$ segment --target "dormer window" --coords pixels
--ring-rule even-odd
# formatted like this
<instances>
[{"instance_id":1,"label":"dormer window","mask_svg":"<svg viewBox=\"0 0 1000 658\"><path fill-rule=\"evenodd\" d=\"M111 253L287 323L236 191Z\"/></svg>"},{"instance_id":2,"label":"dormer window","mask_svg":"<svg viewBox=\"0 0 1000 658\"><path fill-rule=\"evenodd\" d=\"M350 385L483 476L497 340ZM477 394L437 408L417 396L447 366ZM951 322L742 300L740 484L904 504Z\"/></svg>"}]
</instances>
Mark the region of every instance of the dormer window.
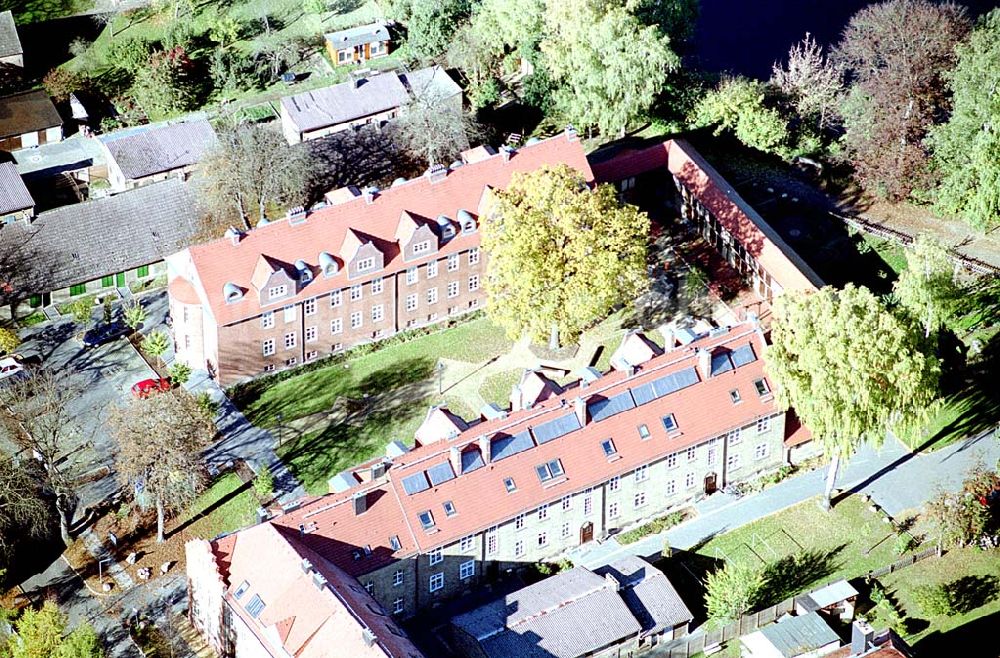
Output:
<instances>
[{"instance_id":1,"label":"dormer window","mask_svg":"<svg viewBox=\"0 0 1000 658\"><path fill-rule=\"evenodd\" d=\"M249 587L248 581L243 581L233 594L234 599L238 600L245 594Z\"/></svg>"},{"instance_id":2,"label":"dormer window","mask_svg":"<svg viewBox=\"0 0 1000 658\"><path fill-rule=\"evenodd\" d=\"M279 285L268 288L268 299L273 299L283 297L287 294L287 285Z\"/></svg>"},{"instance_id":3,"label":"dormer window","mask_svg":"<svg viewBox=\"0 0 1000 658\"><path fill-rule=\"evenodd\" d=\"M474 217L467 210L459 210L457 218L461 226L462 233L464 234L475 233L477 226Z\"/></svg>"},{"instance_id":4,"label":"dormer window","mask_svg":"<svg viewBox=\"0 0 1000 658\"><path fill-rule=\"evenodd\" d=\"M360 260L357 263L357 272L365 272L374 269L376 265L376 259L372 257L368 257Z\"/></svg>"},{"instance_id":5,"label":"dormer window","mask_svg":"<svg viewBox=\"0 0 1000 658\"><path fill-rule=\"evenodd\" d=\"M389 538L390 547L394 552L401 550L401 543L398 535L394 535Z\"/></svg>"},{"instance_id":6,"label":"dormer window","mask_svg":"<svg viewBox=\"0 0 1000 658\"><path fill-rule=\"evenodd\" d=\"M508 493L512 493L517 490L515 482L512 477L507 477L503 480L505 488Z\"/></svg>"},{"instance_id":7,"label":"dormer window","mask_svg":"<svg viewBox=\"0 0 1000 658\"><path fill-rule=\"evenodd\" d=\"M650 437L650 432L646 424L640 424L637 429L640 437L643 441Z\"/></svg>"},{"instance_id":8,"label":"dormer window","mask_svg":"<svg viewBox=\"0 0 1000 658\"><path fill-rule=\"evenodd\" d=\"M453 502L449 500L444 502L443 506L446 516L450 517L456 515L457 511Z\"/></svg>"},{"instance_id":9,"label":"dormer window","mask_svg":"<svg viewBox=\"0 0 1000 658\"><path fill-rule=\"evenodd\" d=\"M609 438L602 441L601 446L605 456L609 458L615 455L618 452L612 439Z\"/></svg>"},{"instance_id":10,"label":"dormer window","mask_svg":"<svg viewBox=\"0 0 1000 658\"><path fill-rule=\"evenodd\" d=\"M226 283L223 292L225 301L227 304L237 302L241 300L243 296L243 292L241 288L232 283Z\"/></svg>"},{"instance_id":11,"label":"dormer window","mask_svg":"<svg viewBox=\"0 0 1000 658\"><path fill-rule=\"evenodd\" d=\"M543 483L563 475L564 471L559 460L558 459L547 462L536 467L536 472L541 482Z\"/></svg>"},{"instance_id":12,"label":"dormer window","mask_svg":"<svg viewBox=\"0 0 1000 658\"><path fill-rule=\"evenodd\" d=\"M300 283L307 283L313 279L312 270L304 260L300 259L296 261L295 265L298 275Z\"/></svg>"},{"instance_id":13,"label":"dormer window","mask_svg":"<svg viewBox=\"0 0 1000 658\"><path fill-rule=\"evenodd\" d=\"M335 257L327 252L321 252L319 256L319 265L324 277L329 277L334 276L339 273L339 265Z\"/></svg>"},{"instance_id":14,"label":"dormer window","mask_svg":"<svg viewBox=\"0 0 1000 658\"><path fill-rule=\"evenodd\" d=\"M455 236L455 229L449 218L444 215L437 216L437 222L442 240L449 240Z\"/></svg>"},{"instance_id":15,"label":"dormer window","mask_svg":"<svg viewBox=\"0 0 1000 658\"><path fill-rule=\"evenodd\" d=\"M737 404L741 402L741 397L740 393L738 389L730 390L730 397L733 404Z\"/></svg>"},{"instance_id":16,"label":"dormer window","mask_svg":"<svg viewBox=\"0 0 1000 658\"><path fill-rule=\"evenodd\" d=\"M422 526L424 530L430 530L434 528L435 524L431 511L427 510L419 513L418 515L418 519Z\"/></svg>"},{"instance_id":17,"label":"dormer window","mask_svg":"<svg viewBox=\"0 0 1000 658\"><path fill-rule=\"evenodd\" d=\"M754 381L754 385L757 392L759 396L763 397L771 393L768 383L765 379L759 379Z\"/></svg>"},{"instance_id":18,"label":"dormer window","mask_svg":"<svg viewBox=\"0 0 1000 658\"><path fill-rule=\"evenodd\" d=\"M422 254L429 253L431 248L431 244L429 240L425 240L420 242L413 245L413 254L418 255Z\"/></svg>"}]
</instances>

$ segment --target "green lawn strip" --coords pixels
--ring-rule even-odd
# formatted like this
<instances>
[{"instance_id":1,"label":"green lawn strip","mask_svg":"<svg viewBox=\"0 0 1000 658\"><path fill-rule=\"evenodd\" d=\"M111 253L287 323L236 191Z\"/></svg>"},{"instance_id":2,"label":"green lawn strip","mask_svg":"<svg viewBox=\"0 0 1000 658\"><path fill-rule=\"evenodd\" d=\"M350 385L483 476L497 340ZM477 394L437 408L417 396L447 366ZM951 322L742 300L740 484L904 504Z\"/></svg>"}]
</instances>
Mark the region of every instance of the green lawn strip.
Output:
<instances>
[{"instance_id":1,"label":"green lawn strip","mask_svg":"<svg viewBox=\"0 0 1000 658\"><path fill-rule=\"evenodd\" d=\"M17 0L0 2L0 10L10 9L14 14L15 22L19 25L50 20L65 17L91 9L95 4L93 0Z\"/></svg>"},{"instance_id":2,"label":"green lawn strip","mask_svg":"<svg viewBox=\"0 0 1000 658\"><path fill-rule=\"evenodd\" d=\"M453 327L380 348L374 351L295 375L269 386L265 379L260 384L266 387L257 398L247 405L244 412L253 424L268 427L275 425L277 413L281 413L285 422L330 409L339 397L360 398L367 393L371 395L387 393L407 384L432 380L438 357L474 362L495 357L510 349L511 344L502 331L482 317Z\"/></svg>"},{"instance_id":3,"label":"green lawn strip","mask_svg":"<svg viewBox=\"0 0 1000 658\"><path fill-rule=\"evenodd\" d=\"M672 527L684 520L686 514L682 511L676 511L625 532L619 534L614 537L619 544L625 545L633 543L647 536L659 533Z\"/></svg>"},{"instance_id":4,"label":"green lawn strip","mask_svg":"<svg viewBox=\"0 0 1000 658\"><path fill-rule=\"evenodd\" d=\"M943 650L948 649L950 633L960 632L960 627L980 618L1000 613L1000 597L997 592L1000 587L1000 555L995 551L983 551L969 547L949 551L940 558L932 558L879 579L889 594L893 596L911 620L924 620L930 624L907 638L917 650L930 656L944 655ZM915 593L921 585L945 585L959 582L957 589L963 594L961 610L954 616L941 615L928 616L921 610L915 599ZM911 621L910 626L917 628L923 627L924 623Z\"/></svg>"},{"instance_id":5,"label":"green lawn strip","mask_svg":"<svg viewBox=\"0 0 1000 658\"><path fill-rule=\"evenodd\" d=\"M873 569L892 563L900 557L895 552L895 536L890 526L882 521L882 517L869 511L860 498L850 497L838 503L830 513L821 510L816 499L812 499L714 538L697 549L703 570L710 560L728 559L759 566L796 554L806 555L806 561L786 574L788 581L776 588L775 595L784 595L766 604L777 603L787 597L842 578L858 577Z\"/></svg>"},{"instance_id":6,"label":"green lawn strip","mask_svg":"<svg viewBox=\"0 0 1000 658\"><path fill-rule=\"evenodd\" d=\"M898 276L907 267L905 252L904 248L896 242L882 238L866 233L862 233L864 242L874 250L882 259Z\"/></svg>"},{"instance_id":7,"label":"green lawn strip","mask_svg":"<svg viewBox=\"0 0 1000 658\"><path fill-rule=\"evenodd\" d=\"M244 485L235 473L227 473L216 480L190 507L185 521L191 521L189 531L198 536L209 538L247 526L255 521L255 511L258 505L249 484Z\"/></svg>"},{"instance_id":8,"label":"green lawn strip","mask_svg":"<svg viewBox=\"0 0 1000 658\"><path fill-rule=\"evenodd\" d=\"M479 394L488 403L495 403L502 408L506 408L509 404L512 387L518 383L523 372L523 369L514 369L495 373L485 378L479 390Z\"/></svg>"}]
</instances>

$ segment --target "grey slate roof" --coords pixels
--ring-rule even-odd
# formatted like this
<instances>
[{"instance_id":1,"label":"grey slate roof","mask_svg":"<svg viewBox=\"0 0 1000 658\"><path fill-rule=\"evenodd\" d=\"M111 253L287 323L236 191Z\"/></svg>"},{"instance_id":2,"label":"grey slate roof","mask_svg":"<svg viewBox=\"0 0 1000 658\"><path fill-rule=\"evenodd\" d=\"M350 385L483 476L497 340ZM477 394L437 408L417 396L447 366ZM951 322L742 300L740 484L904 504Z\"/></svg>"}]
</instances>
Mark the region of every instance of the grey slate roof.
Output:
<instances>
[{"instance_id":1,"label":"grey slate roof","mask_svg":"<svg viewBox=\"0 0 1000 658\"><path fill-rule=\"evenodd\" d=\"M620 594L628 607L641 625L644 633L656 634L665 630L691 621L693 616L667 577L660 571L641 558L634 556L627 556L595 570L598 575L610 575L621 584Z\"/></svg>"},{"instance_id":2,"label":"grey slate roof","mask_svg":"<svg viewBox=\"0 0 1000 658\"><path fill-rule=\"evenodd\" d=\"M111 135L100 138L127 179L133 180L195 164L217 143L217 136L208 121L198 120L151 128L123 135Z\"/></svg>"},{"instance_id":3,"label":"grey slate roof","mask_svg":"<svg viewBox=\"0 0 1000 658\"><path fill-rule=\"evenodd\" d=\"M830 643L840 641L838 636L816 612L810 612L804 615L787 617L779 622L767 626L758 631L786 658L792 658L813 651Z\"/></svg>"},{"instance_id":4,"label":"grey slate roof","mask_svg":"<svg viewBox=\"0 0 1000 658\"><path fill-rule=\"evenodd\" d=\"M15 164L11 162L0 162L0 215L11 213L28 208L34 207L35 203L18 172Z\"/></svg>"},{"instance_id":5,"label":"grey slate roof","mask_svg":"<svg viewBox=\"0 0 1000 658\"><path fill-rule=\"evenodd\" d=\"M12 12L8 10L0 13L0 57L7 57L22 54L23 50L20 42Z\"/></svg>"},{"instance_id":6,"label":"grey slate roof","mask_svg":"<svg viewBox=\"0 0 1000 658\"><path fill-rule=\"evenodd\" d=\"M33 90L5 96L0 99L0 138L16 136L62 125L62 119L48 95L43 90Z\"/></svg>"},{"instance_id":7,"label":"grey slate roof","mask_svg":"<svg viewBox=\"0 0 1000 658\"><path fill-rule=\"evenodd\" d=\"M461 88L441 66L434 66L399 75L415 98L430 93L435 99L446 99L462 94Z\"/></svg>"},{"instance_id":8,"label":"grey slate roof","mask_svg":"<svg viewBox=\"0 0 1000 658\"><path fill-rule=\"evenodd\" d=\"M391 38L387 26L382 23L374 23L325 34L325 38L334 48L339 50L369 43L387 41Z\"/></svg>"},{"instance_id":9,"label":"grey slate roof","mask_svg":"<svg viewBox=\"0 0 1000 658\"><path fill-rule=\"evenodd\" d=\"M637 635L642 629L618 593L614 583L582 567L578 567L512 593L452 619L453 624L478 640L486 655L492 658L573 658L616 643L628 637Z\"/></svg>"},{"instance_id":10,"label":"grey slate roof","mask_svg":"<svg viewBox=\"0 0 1000 658\"><path fill-rule=\"evenodd\" d=\"M400 107L409 102L409 94L396 73L384 73L364 79L356 89L351 81L283 98L280 102L299 131L306 132L354 120Z\"/></svg>"},{"instance_id":11,"label":"grey slate roof","mask_svg":"<svg viewBox=\"0 0 1000 658\"><path fill-rule=\"evenodd\" d=\"M26 249L45 258L32 292L47 292L159 261L191 242L199 229L200 215L194 190L188 185L177 180L168 180L139 188L119 195L63 207L42 213L28 226L18 223L0 228L0 246Z\"/></svg>"}]
</instances>

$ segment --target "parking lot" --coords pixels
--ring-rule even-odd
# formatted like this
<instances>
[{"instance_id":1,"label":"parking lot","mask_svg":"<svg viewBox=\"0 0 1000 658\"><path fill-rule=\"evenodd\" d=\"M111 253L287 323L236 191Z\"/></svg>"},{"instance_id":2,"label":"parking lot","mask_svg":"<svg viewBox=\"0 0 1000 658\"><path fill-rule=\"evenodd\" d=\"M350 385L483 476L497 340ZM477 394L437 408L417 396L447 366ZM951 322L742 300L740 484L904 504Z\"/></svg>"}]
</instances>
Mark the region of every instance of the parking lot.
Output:
<instances>
[{"instance_id":1,"label":"parking lot","mask_svg":"<svg viewBox=\"0 0 1000 658\"><path fill-rule=\"evenodd\" d=\"M40 369L53 375L61 388L71 392L67 411L76 432L63 453L81 482L76 517L81 520L87 509L112 495L118 488L113 469L115 446L104 425L109 409L128 400L132 385L143 379L156 376L127 340L121 339L90 349L84 349L78 338L85 328L66 318L37 325L21 331L22 341L19 352L39 355L41 359ZM141 301L146 309L147 319L141 331L145 333L163 327L167 310L166 292L158 291L142 296ZM99 318L102 309L95 307L94 317Z\"/></svg>"}]
</instances>

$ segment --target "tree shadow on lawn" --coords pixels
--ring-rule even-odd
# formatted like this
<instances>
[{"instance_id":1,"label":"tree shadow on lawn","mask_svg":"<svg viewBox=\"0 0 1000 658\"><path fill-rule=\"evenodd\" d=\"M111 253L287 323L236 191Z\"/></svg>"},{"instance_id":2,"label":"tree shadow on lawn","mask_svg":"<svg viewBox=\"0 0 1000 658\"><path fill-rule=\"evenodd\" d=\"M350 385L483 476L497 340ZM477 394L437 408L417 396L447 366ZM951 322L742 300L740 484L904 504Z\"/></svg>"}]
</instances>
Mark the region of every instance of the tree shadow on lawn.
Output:
<instances>
[{"instance_id":1,"label":"tree shadow on lawn","mask_svg":"<svg viewBox=\"0 0 1000 658\"><path fill-rule=\"evenodd\" d=\"M996 657L996 629L1000 619L1000 611L962 625L945 632L934 631L915 644L914 648L923 656L962 656L968 658L992 658Z\"/></svg>"},{"instance_id":2,"label":"tree shadow on lawn","mask_svg":"<svg viewBox=\"0 0 1000 658\"><path fill-rule=\"evenodd\" d=\"M402 361L368 375L354 387L354 392L369 396L351 400L355 404L347 405L347 416L340 422L332 424L317 434L301 434L278 449L279 454L299 480L312 492L324 490L326 480L341 471L378 454L389 440L398 439L408 443L412 437L393 435L401 428L424 413L425 396L415 397L407 386L429 379L433 373L433 361L426 356Z\"/></svg>"},{"instance_id":3,"label":"tree shadow on lawn","mask_svg":"<svg viewBox=\"0 0 1000 658\"><path fill-rule=\"evenodd\" d=\"M822 581L835 572L840 565L836 558L847 546L845 542L831 549L823 550L812 549L785 556L768 564L764 569L765 583L756 603L756 608L779 603L803 592Z\"/></svg>"},{"instance_id":4,"label":"tree shadow on lawn","mask_svg":"<svg viewBox=\"0 0 1000 658\"><path fill-rule=\"evenodd\" d=\"M944 585L944 589L947 593L953 608L957 614L966 614L995 600L1000 589L1000 579L992 575L970 575L959 578Z\"/></svg>"}]
</instances>

